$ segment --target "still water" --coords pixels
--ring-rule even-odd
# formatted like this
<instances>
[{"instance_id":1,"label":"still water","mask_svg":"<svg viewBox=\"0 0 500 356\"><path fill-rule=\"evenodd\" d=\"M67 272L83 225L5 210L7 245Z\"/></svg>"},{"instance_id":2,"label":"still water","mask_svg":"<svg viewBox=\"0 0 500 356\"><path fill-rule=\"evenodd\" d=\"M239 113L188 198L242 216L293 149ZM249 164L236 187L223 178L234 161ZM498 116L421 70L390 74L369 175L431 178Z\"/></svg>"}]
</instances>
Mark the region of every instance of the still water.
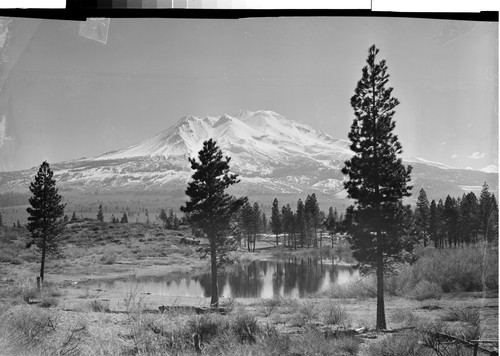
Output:
<instances>
[{"instance_id":1,"label":"still water","mask_svg":"<svg viewBox=\"0 0 500 356\"><path fill-rule=\"evenodd\" d=\"M297 298L303 297L308 294L327 289L330 285L346 283L354 279L359 279L359 271L356 267L334 264L329 260L309 258L303 259L290 258L277 260L261 260L255 261L246 266L240 266L229 271L221 273L219 277L219 286L220 296L239 298L271 298L277 296ZM125 280L101 281L89 285L93 289L100 289L127 293L132 292L146 293L163 296L210 297L211 293L211 284L210 273L190 277L186 276L174 279L166 277L143 277Z\"/></svg>"}]
</instances>

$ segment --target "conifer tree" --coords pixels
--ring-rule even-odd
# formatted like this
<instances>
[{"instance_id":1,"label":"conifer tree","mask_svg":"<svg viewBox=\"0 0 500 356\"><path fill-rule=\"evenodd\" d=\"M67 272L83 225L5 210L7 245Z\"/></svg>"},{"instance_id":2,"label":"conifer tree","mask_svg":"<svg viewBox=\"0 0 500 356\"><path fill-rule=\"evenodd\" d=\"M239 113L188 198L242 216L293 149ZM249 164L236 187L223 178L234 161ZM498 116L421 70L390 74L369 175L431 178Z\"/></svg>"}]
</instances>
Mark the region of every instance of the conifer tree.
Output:
<instances>
[{"instance_id":1,"label":"conifer tree","mask_svg":"<svg viewBox=\"0 0 500 356\"><path fill-rule=\"evenodd\" d=\"M97 217L97 221L102 222L104 221L103 211L102 208L102 204L100 204L98 210Z\"/></svg>"},{"instance_id":2,"label":"conifer tree","mask_svg":"<svg viewBox=\"0 0 500 356\"><path fill-rule=\"evenodd\" d=\"M299 234L299 238L302 249L304 247L304 243L306 239L307 235L306 234L306 220L304 204L300 198L297 203L296 214L295 224L296 230ZM294 241L295 249L297 248L297 243L296 238Z\"/></svg>"},{"instance_id":3,"label":"conifer tree","mask_svg":"<svg viewBox=\"0 0 500 356\"><path fill-rule=\"evenodd\" d=\"M429 228L430 210L429 202L426 193L424 189L422 188L419 193L417 200L415 212L415 223L418 235L419 235L419 239L423 239L424 247L427 246L427 236Z\"/></svg>"},{"instance_id":4,"label":"conifer tree","mask_svg":"<svg viewBox=\"0 0 500 356\"><path fill-rule=\"evenodd\" d=\"M19 220L17 218L17 228L21 228L21 225Z\"/></svg>"},{"instance_id":5,"label":"conifer tree","mask_svg":"<svg viewBox=\"0 0 500 356\"><path fill-rule=\"evenodd\" d=\"M452 247L452 243L453 244L457 245L458 241L458 232L459 234L458 226L459 216L458 205L456 199L451 197L447 194L444 204L443 216L444 230L446 237L447 237L448 247Z\"/></svg>"},{"instance_id":6,"label":"conifer tree","mask_svg":"<svg viewBox=\"0 0 500 356\"><path fill-rule=\"evenodd\" d=\"M246 240L247 248L250 253L251 250L251 241L252 241L251 237L253 233L253 209L251 204L250 204L247 200L243 206L242 205L240 216L242 227L246 234Z\"/></svg>"},{"instance_id":7,"label":"conifer tree","mask_svg":"<svg viewBox=\"0 0 500 356\"><path fill-rule=\"evenodd\" d=\"M72 215L71 221L77 220L76 212L74 211Z\"/></svg>"},{"instance_id":8,"label":"conifer tree","mask_svg":"<svg viewBox=\"0 0 500 356\"><path fill-rule=\"evenodd\" d=\"M230 157L223 158L222 152L214 140L210 139L203 143L203 147L198 154L198 161L194 158L188 158L194 172L186 190L186 195L190 198L180 210L189 215L189 222L194 226L202 231L209 240L211 261L211 306L218 307L219 301L219 291L217 278L218 258L221 260L226 243L226 237L233 217L242 205L246 202L246 198L236 198L225 192L228 187L239 182L237 175L229 172ZM218 256L219 251L222 255Z\"/></svg>"},{"instance_id":9,"label":"conifer tree","mask_svg":"<svg viewBox=\"0 0 500 356\"><path fill-rule=\"evenodd\" d=\"M293 228L294 219L294 215L289 203L286 205L282 206L282 210L283 228L283 232L288 234L288 246L292 245L291 244L291 235ZM286 245L286 241L284 241L284 245Z\"/></svg>"},{"instance_id":10,"label":"conifer tree","mask_svg":"<svg viewBox=\"0 0 500 356\"><path fill-rule=\"evenodd\" d=\"M487 226L487 233L486 235L488 240L486 241L490 242L494 240L498 239L498 225L499 221L498 212L498 207L496 198L494 194L492 194L490 198L490 215Z\"/></svg>"},{"instance_id":11,"label":"conifer tree","mask_svg":"<svg viewBox=\"0 0 500 356\"><path fill-rule=\"evenodd\" d=\"M159 215L159 218L163 223L165 226L167 223L167 221L168 217L164 208L162 208Z\"/></svg>"},{"instance_id":12,"label":"conifer tree","mask_svg":"<svg viewBox=\"0 0 500 356\"><path fill-rule=\"evenodd\" d=\"M313 195L308 195L304 204L306 220L306 224L308 231L311 236L314 235L314 246L317 247L317 232L316 230L319 226L319 220L320 222L319 216L320 212L317 200L315 193L311 194ZM310 245L310 239L307 244ZM311 233L312 230L312 235Z\"/></svg>"},{"instance_id":13,"label":"conifer tree","mask_svg":"<svg viewBox=\"0 0 500 356\"><path fill-rule=\"evenodd\" d=\"M461 242L467 244L476 243L476 239L478 227L479 204L476 195L472 192L467 193L469 194L464 194L459 207L459 230L461 238Z\"/></svg>"},{"instance_id":14,"label":"conifer tree","mask_svg":"<svg viewBox=\"0 0 500 356\"><path fill-rule=\"evenodd\" d=\"M0 213L0 227L3 227L3 218L1 212Z\"/></svg>"},{"instance_id":15,"label":"conifer tree","mask_svg":"<svg viewBox=\"0 0 500 356\"><path fill-rule=\"evenodd\" d=\"M253 206L252 215L252 225L253 245L253 252L255 252L256 242L257 235L262 231L262 224L261 211L258 203L256 201Z\"/></svg>"},{"instance_id":16,"label":"conifer tree","mask_svg":"<svg viewBox=\"0 0 500 356\"><path fill-rule=\"evenodd\" d=\"M374 265L376 269L377 281L377 316L376 325L377 329L386 329L384 298L384 264L387 257L397 255L401 249L398 233L393 232L389 233L389 226L393 227L393 221L402 198L411 194L411 188L408 184L410 180L411 166L405 167L401 161L402 146L393 132L395 125L393 118L395 113L394 109L400 101L392 96L393 88L387 87L389 76L385 60L375 62L379 51L374 45L369 48L367 64L362 70L362 77L355 89L351 102L355 117L348 136L351 142L350 148L354 153L353 157L346 162L342 172L350 177L344 184L350 198L354 199L356 203L355 219L357 224L357 229L351 233L355 258L362 263Z\"/></svg>"},{"instance_id":17,"label":"conifer tree","mask_svg":"<svg viewBox=\"0 0 500 356\"><path fill-rule=\"evenodd\" d=\"M439 247L438 230L438 218L437 205L435 200L433 199L431 202L429 210L429 233L434 243L434 247L437 248Z\"/></svg>"},{"instance_id":18,"label":"conifer tree","mask_svg":"<svg viewBox=\"0 0 500 356\"><path fill-rule=\"evenodd\" d=\"M123 214L120 222L123 223L128 223L128 217L126 213L124 212Z\"/></svg>"},{"instance_id":19,"label":"conifer tree","mask_svg":"<svg viewBox=\"0 0 500 356\"><path fill-rule=\"evenodd\" d=\"M273 201L272 207L271 220L271 225L272 231L276 236L276 246L280 245L279 244L279 236L283 231L283 225L282 216L280 212L278 199L276 197Z\"/></svg>"},{"instance_id":20,"label":"conifer tree","mask_svg":"<svg viewBox=\"0 0 500 356\"><path fill-rule=\"evenodd\" d=\"M488 183L484 182L480 195L479 200L479 219L480 229L483 234L485 242L489 240L487 235L488 231L489 220L491 213L491 193L489 192L489 188Z\"/></svg>"},{"instance_id":21,"label":"conifer tree","mask_svg":"<svg viewBox=\"0 0 500 356\"><path fill-rule=\"evenodd\" d=\"M31 206L27 208L28 215L28 223L27 227L30 232L34 242L41 252L40 277L40 282L43 282L46 256L57 251L60 237L63 230L63 224L58 221L64 214L64 210L65 204L61 203L62 197L58 193L56 186L56 182L53 178L53 173L48 163L45 160L41 165L35 178L29 188L33 196L28 199Z\"/></svg>"}]
</instances>

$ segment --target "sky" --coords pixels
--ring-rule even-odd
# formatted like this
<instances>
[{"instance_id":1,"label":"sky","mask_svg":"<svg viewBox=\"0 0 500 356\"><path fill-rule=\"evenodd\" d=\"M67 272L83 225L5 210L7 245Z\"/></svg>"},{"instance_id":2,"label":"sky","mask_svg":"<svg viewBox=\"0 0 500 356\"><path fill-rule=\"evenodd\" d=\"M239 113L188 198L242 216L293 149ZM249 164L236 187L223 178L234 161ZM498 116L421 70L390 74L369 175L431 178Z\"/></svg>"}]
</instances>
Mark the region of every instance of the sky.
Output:
<instances>
[{"instance_id":1,"label":"sky","mask_svg":"<svg viewBox=\"0 0 500 356\"><path fill-rule=\"evenodd\" d=\"M55 162L95 156L140 142L168 128L184 115L211 116L235 114L240 110L272 110L290 119L307 124L334 137L346 139L354 114L349 102L364 65L370 45L375 44L380 50L379 58L387 61L393 94L401 103L395 110L396 129L406 157L414 156L460 168L480 169L492 164L498 165L498 23L407 18L363 17L282 17L251 19L110 19L106 44L79 35L80 22L32 19L15 19L0 26L0 154L8 156L2 169L15 170L37 166L44 160Z\"/></svg>"}]
</instances>

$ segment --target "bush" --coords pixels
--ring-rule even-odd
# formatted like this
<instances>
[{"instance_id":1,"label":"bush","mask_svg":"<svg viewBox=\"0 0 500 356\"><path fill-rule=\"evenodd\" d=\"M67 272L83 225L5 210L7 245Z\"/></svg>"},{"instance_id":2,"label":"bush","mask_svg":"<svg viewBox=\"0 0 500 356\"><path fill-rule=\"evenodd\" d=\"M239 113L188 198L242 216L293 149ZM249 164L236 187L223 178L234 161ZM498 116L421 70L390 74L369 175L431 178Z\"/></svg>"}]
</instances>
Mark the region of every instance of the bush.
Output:
<instances>
[{"instance_id":1,"label":"bush","mask_svg":"<svg viewBox=\"0 0 500 356\"><path fill-rule=\"evenodd\" d=\"M109 302L96 299L94 299L88 303L88 305L91 310L95 312L110 312L109 303Z\"/></svg>"},{"instance_id":2,"label":"bush","mask_svg":"<svg viewBox=\"0 0 500 356\"><path fill-rule=\"evenodd\" d=\"M341 307L338 303L334 302L330 302L322 312L321 317L324 323L328 325L340 325L345 326L349 321L349 317L345 309Z\"/></svg>"},{"instance_id":3,"label":"bush","mask_svg":"<svg viewBox=\"0 0 500 356\"><path fill-rule=\"evenodd\" d=\"M336 284L332 285L329 289L323 292L318 293L319 296L331 298L335 299L364 298L372 298L376 297L376 281L375 276L369 275L359 280L346 283L342 284Z\"/></svg>"},{"instance_id":4,"label":"bush","mask_svg":"<svg viewBox=\"0 0 500 356\"><path fill-rule=\"evenodd\" d=\"M405 332L400 334L390 335L370 344L368 348L368 354L371 356L416 356L433 355L432 352L420 344L419 339L419 335L415 332Z\"/></svg>"},{"instance_id":5,"label":"bush","mask_svg":"<svg viewBox=\"0 0 500 356\"><path fill-rule=\"evenodd\" d=\"M403 295L410 293L417 285L420 281L426 281L434 284L440 287L444 293L450 292L461 291L469 292L473 291L494 290L498 290L498 252L493 250L487 250L477 247L468 247L464 248L448 249L437 250L433 248L427 248L423 249L418 252L420 256L414 264L405 266L396 277L392 277L387 284L394 294Z\"/></svg>"},{"instance_id":6,"label":"bush","mask_svg":"<svg viewBox=\"0 0 500 356\"><path fill-rule=\"evenodd\" d=\"M50 296L44 296L41 300L39 304L38 303L39 307L46 308L54 307L58 305L59 301L56 297Z\"/></svg>"},{"instance_id":7,"label":"bush","mask_svg":"<svg viewBox=\"0 0 500 356\"><path fill-rule=\"evenodd\" d=\"M442 291L441 287L434 282L430 282L426 280L422 280L416 284L412 291L408 293L407 297L420 301L428 299L438 299L441 297Z\"/></svg>"},{"instance_id":8,"label":"bush","mask_svg":"<svg viewBox=\"0 0 500 356\"><path fill-rule=\"evenodd\" d=\"M201 343L209 343L216 335L221 334L229 330L229 323L226 317L216 314L206 314L192 318L188 322L188 329L190 334L195 334L199 339Z\"/></svg>"},{"instance_id":9,"label":"bush","mask_svg":"<svg viewBox=\"0 0 500 356\"><path fill-rule=\"evenodd\" d=\"M252 343L256 341L256 336L260 330L255 317L250 315L246 313L237 314L231 324L231 329L237 338L240 343L248 342Z\"/></svg>"}]
</instances>

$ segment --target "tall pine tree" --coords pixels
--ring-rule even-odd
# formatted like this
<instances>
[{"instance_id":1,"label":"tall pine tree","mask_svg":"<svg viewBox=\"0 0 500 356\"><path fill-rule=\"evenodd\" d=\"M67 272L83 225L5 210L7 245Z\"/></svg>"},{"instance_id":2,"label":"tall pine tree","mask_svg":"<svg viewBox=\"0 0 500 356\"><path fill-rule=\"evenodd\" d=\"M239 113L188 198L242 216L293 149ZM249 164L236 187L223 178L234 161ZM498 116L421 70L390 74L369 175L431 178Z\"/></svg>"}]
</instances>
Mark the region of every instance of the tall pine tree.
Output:
<instances>
[{"instance_id":1,"label":"tall pine tree","mask_svg":"<svg viewBox=\"0 0 500 356\"><path fill-rule=\"evenodd\" d=\"M226 244L226 236L229 231L232 219L242 205L246 202L246 198L237 198L225 192L228 187L239 182L237 175L229 172L230 157L223 157L222 152L214 140L210 139L203 143L203 147L198 154L198 161L194 158L190 158L189 161L194 172L186 190L186 195L190 198L180 210L188 214L190 223L201 230L209 240L210 244L211 266L211 306L218 307L219 301L219 291L217 277L218 263L223 257ZM218 252L222 253L219 257Z\"/></svg>"},{"instance_id":2,"label":"tall pine tree","mask_svg":"<svg viewBox=\"0 0 500 356\"><path fill-rule=\"evenodd\" d=\"M355 93L351 100L351 105L354 110L355 117L348 136L351 142L350 147L354 154L341 171L350 177L343 184L350 198L354 199L356 203L355 219L357 223L357 229L351 233L355 257L362 263L375 266L377 278L377 316L376 325L377 329L386 329L384 297L384 259L398 253L400 249L398 234L393 231L396 214L402 198L411 194L411 188L408 184L410 180L411 166L405 167L399 156L402 152L402 147L393 131L396 123L392 119L395 113L394 109L400 102L392 96L393 88L387 87L389 76L385 60L375 62L379 51L374 45L369 48L367 64L362 70L362 77L355 89Z\"/></svg>"},{"instance_id":3,"label":"tall pine tree","mask_svg":"<svg viewBox=\"0 0 500 356\"><path fill-rule=\"evenodd\" d=\"M63 225L59 220L64 214L64 210L65 204L61 203L62 197L58 193L56 186L56 182L53 178L53 173L48 163L45 160L41 165L35 178L29 188L33 196L28 199L31 206L27 208L28 215L28 223L27 227L30 232L34 242L41 252L40 277L40 282L43 282L46 256L57 251L60 237L63 230Z\"/></svg>"},{"instance_id":4,"label":"tall pine tree","mask_svg":"<svg viewBox=\"0 0 500 356\"><path fill-rule=\"evenodd\" d=\"M429 228L430 216L430 208L428 199L425 190L422 188L419 192L419 196L418 196L416 205L415 214L415 225L419 238L424 242L424 247L427 246L427 236Z\"/></svg>"},{"instance_id":5,"label":"tall pine tree","mask_svg":"<svg viewBox=\"0 0 500 356\"><path fill-rule=\"evenodd\" d=\"M276 197L273 201L272 205L271 220L271 225L272 231L276 236L276 246L280 245L279 244L279 236L283 231L283 223L282 218L279 207L279 203L277 198Z\"/></svg>"}]
</instances>

